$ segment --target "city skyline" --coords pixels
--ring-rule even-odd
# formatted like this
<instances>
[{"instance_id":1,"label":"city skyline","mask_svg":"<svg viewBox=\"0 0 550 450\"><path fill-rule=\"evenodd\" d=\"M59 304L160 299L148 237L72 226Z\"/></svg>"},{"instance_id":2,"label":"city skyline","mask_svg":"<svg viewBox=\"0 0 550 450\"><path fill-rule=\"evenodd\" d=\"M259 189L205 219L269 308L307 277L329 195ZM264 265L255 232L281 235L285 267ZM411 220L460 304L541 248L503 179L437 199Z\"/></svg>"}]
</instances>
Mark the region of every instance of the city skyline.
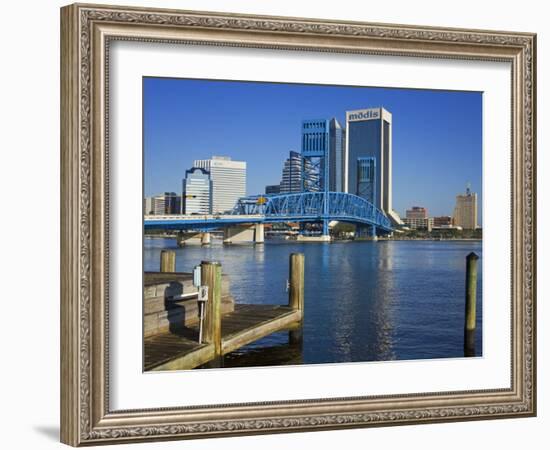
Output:
<instances>
[{"instance_id":1,"label":"city skyline","mask_svg":"<svg viewBox=\"0 0 550 450\"><path fill-rule=\"evenodd\" d=\"M300 151L300 129L302 121L316 118L335 119L345 124L346 110L384 107L393 114L393 207L402 217L409 206L420 204L427 207L434 216L452 215L456 194L463 192L468 181L482 204L481 175L482 165L482 95L476 92L432 91L404 89L328 86L221 81L144 78L144 195L149 196L168 191L178 191L186 172L196 159L206 159L214 155L224 155L247 163L247 194L263 194L266 185L280 183L283 163L291 150ZM482 224L482 210L478 216Z\"/></svg>"}]
</instances>

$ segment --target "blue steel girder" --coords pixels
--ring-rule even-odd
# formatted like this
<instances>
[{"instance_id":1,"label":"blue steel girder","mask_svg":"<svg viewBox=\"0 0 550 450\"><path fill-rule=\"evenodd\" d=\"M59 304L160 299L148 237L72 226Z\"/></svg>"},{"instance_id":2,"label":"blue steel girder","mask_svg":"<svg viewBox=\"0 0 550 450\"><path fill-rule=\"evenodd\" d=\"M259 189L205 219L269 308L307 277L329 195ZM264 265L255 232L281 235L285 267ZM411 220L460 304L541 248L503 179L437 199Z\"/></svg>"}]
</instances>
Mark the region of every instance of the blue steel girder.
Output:
<instances>
[{"instance_id":1,"label":"blue steel girder","mask_svg":"<svg viewBox=\"0 0 550 450\"><path fill-rule=\"evenodd\" d=\"M270 196L253 196L242 198L238 201L233 211L234 215L251 214L260 214L265 216L265 223L273 222L292 221L297 222L312 221L335 220L344 221L353 223L373 225L386 232L391 232L393 228L389 219L384 213L367 200L349 193L335 192L304 192L298 193L274 195ZM325 196L329 197L325 205Z\"/></svg>"}]
</instances>

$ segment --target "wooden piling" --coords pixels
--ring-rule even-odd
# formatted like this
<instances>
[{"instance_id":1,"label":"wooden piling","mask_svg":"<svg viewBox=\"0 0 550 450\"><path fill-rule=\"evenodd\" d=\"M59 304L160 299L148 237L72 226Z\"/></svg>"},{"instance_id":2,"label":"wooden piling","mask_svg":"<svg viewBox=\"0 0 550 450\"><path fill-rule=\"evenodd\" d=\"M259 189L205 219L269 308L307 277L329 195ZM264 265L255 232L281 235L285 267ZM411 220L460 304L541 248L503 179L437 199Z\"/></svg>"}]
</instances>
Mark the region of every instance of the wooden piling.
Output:
<instances>
[{"instance_id":1,"label":"wooden piling","mask_svg":"<svg viewBox=\"0 0 550 450\"><path fill-rule=\"evenodd\" d=\"M466 281L465 304L465 316L464 339L464 356L468 357L475 356L475 343L476 321L476 304L477 282L477 262L479 258L476 253L472 252L466 256Z\"/></svg>"},{"instance_id":2,"label":"wooden piling","mask_svg":"<svg viewBox=\"0 0 550 450\"><path fill-rule=\"evenodd\" d=\"M169 250L162 250L160 260L160 272L165 272L172 273L176 272L176 252Z\"/></svg>"},{"instance_id":3,"label":"wooden piling","mask_svg":"<svg viewBox=\"0 0 550 450\"><path fill-rule=\"evenodd\" d=\"M292 309L304 311L304 271L305 257L303 253L293 253L290 255L289 266L289 305Z\"/></svg>"},{"instance_id":4,"label":"wooden piling","mask_svg":"<svg viewBox=\"0 0 550 450\"><path fill-rule=\"evenodd\" d=\"M292 346L297 346L301 348L303 344L303 331L301 323L299 327L291 328L288 333L289 335L289 344Z\"/></svg>"},{"instance_id":5,"label":"wooden piling","mask_svg":"<svg viewBox=\"0 0 550 450\"><path fill-rule=\"evenodd\" d=\"M216 356L220 356L222 352L221 313L221 298L222 272L221 263L212 261L203 261L201 264L201 285L208 286L208 300L206 303L203 334L204 342L214 344L214 351Z\"/></svg>"}]
</instances>

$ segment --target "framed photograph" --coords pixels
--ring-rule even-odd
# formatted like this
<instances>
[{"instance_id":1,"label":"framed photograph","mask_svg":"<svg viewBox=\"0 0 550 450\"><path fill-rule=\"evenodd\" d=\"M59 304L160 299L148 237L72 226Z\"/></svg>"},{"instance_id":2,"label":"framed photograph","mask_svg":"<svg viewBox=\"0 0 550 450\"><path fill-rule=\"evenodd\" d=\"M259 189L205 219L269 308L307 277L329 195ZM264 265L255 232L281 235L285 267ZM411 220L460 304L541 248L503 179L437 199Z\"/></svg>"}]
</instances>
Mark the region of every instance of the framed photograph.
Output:
<instances>
[{"instance_id":1,"label":"framed photograph","mask_svg":"<svg viewBox=\"0 0 550 450\"><path fill-rule=\"evenodd\" d=\"M535 153L536 149L536 36L531 33L459 29L74 4L61 9L61 121L62 223L61 441L74 446L130 442L530 416L536 415L535 281L536 271Z\"/></svg>"}]
</instances>

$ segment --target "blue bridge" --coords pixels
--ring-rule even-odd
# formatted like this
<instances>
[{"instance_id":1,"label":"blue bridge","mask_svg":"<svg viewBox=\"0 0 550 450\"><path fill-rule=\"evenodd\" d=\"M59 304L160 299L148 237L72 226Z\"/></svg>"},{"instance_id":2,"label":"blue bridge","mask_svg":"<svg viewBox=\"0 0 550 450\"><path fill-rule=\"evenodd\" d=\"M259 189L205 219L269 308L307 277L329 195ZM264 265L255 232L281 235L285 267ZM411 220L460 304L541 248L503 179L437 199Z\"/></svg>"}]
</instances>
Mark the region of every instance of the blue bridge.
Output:
<instances>
[{"instance_id":1,"label":"blue bridge","mask_svg":"<svg viewBox=\"0 0 550 450\"><path fill-rule=\"evenodd\" d=\"M234 214L240 215L257 214L264 216L266 223L283 222L320 222L341 221L374 227L382 233L388 233L392 231L391 222L385 214L368 201L355 195L339 192L304 192L300 193L269 196L254 196L242 198L238 201L234 209Z\"/></svg>"},{"instance_id":2,"label":"blue bridge","mask_svg":"<svg viewBox=\"0 0 550 450\"><path fill-rule=\"evenodd\" d=\"M259 195L240 198L231 213L208 215L186 215L146 216L144 222L145 229L157 229L186 231L205 232L239 226L256 226L256 234L261 226L261 241L263 241L263 225L274 223L316 223L322 225L322 235L328 236L328 224L332 221L347 222L366 230L371 236L387 234L393 231L391 221L383 212L368 201L355 195L339 192L300 192L302 193L284 194L267 196Z\"/></svg>"}]
</instances>

